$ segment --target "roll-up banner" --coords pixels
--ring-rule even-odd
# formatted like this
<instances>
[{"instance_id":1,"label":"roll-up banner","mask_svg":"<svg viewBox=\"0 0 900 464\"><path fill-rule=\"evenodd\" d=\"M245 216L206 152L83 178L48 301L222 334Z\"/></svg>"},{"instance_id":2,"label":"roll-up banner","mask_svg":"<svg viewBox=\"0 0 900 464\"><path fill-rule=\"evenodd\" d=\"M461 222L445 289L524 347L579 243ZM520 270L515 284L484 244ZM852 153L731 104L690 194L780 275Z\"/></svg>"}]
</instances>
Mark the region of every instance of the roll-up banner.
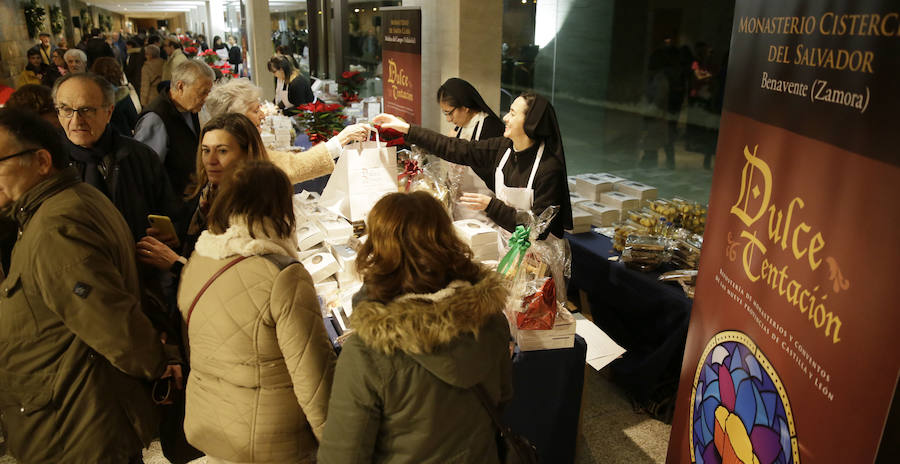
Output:
<instances>
[{"instance_id":1,"label":"roll-up banner","mask_svg":"<svg viewBox=\"0 0 900 464\"><path fill-rule=\"evenodd\" d=\"M900 105L900 2L883 0L804 1L740 0L736 4L724 102L703 251L681 375L667 461L674 463L797 463L804 462L873 463L881 445L899 439L884 434L900 371L900 350L894 343L900 336Z\"/></svg>"},{"instance_id":2,"label":"roll-up banner","mask_svg":"<svg viewBox=\"0 0 900 464\"><path fill-rule=\"evenodd\" d=\"M386 7L381 9L382 15L383 45L382 63L384 103L384 111L400 117L410 123L421 124L421 10L417 7Z\"/></svg>"}]
</instances>

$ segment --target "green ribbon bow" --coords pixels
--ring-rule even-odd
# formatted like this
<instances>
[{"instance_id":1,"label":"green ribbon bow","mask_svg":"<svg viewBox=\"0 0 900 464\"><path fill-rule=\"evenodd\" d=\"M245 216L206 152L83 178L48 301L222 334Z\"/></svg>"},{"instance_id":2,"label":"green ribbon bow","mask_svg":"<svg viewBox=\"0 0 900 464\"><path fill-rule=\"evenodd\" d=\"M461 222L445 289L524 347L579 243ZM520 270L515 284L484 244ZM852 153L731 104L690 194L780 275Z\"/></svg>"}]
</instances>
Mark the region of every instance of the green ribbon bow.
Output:
<instances>
[{"instance_id":1,"label":"green ribbon bow","mask_svg":"<svg viewBox=\"0 0 900 464\"><path fill-rule=\"evenodd\" d=\"M508 242L510 249L498 264L498 272L504 276L512 267L514 261L516 270L521 263L528 249L531 245L529 239L531 228L518 225Z\"/></svg>"}]
</instances>

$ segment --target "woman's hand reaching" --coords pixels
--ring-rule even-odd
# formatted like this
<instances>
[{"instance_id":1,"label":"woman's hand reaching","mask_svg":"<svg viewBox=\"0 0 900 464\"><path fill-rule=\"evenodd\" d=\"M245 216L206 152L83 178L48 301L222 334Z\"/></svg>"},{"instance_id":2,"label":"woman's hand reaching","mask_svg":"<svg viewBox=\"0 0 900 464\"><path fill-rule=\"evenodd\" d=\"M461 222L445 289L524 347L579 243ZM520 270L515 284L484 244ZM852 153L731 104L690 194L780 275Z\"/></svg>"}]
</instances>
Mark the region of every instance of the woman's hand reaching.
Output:
<instances>
[{"instance_id":1,"label":"woman's hand reaching","mask_svg":"<svg viewBox=\"0 0 900 464\"><path fill-rule=\"evenodd\" d=\"M408 134L410 127L410 125L398 117L387 113L383 113L378 115L372 120L373 124L379 125L383 128L392 129L404 134Z\"/></svg>"},{"instance_id":2,"label":"woman's hand reaching","mask_svg":"<svg viewBox=\"0 0 900 464\"><path fill-rule=\"evenodd\" d=\"M346 127L336 136L342 146L352 142L359 142L366 141L371 130L373 129L368 124L358 123Z\"/></svg>"}]
</instances>

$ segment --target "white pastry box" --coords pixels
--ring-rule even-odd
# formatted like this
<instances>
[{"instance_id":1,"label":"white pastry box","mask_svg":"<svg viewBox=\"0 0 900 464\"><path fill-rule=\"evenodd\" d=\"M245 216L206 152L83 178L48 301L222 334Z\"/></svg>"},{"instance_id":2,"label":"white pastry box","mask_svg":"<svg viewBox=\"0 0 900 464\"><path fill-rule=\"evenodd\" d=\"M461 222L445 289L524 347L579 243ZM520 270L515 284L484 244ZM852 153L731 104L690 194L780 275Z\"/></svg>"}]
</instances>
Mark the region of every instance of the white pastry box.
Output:
<instances>
[{"instance_id":1,"label":"white pastry box","mask_svg":"<svg viewBox=\"0 0 900 464\"><path fill-rule=\"evenodd\" d=\"M336 218L324 219L320 218L317 222L318 228L324 233L324 240L330 244L334 244L347 243L347 242L353 234L353 226L348 222L342 218Z\"/></svg>"},{"instance_id":2,"label":"white pastry box","mask_svg":"<svg viewBox=\"0 0 900 464\"><path fill-rule=\"evenodd\" d=\"M581 209L591 214L593 219L592 224L599 227L607 227L620 220L621 216L621 211L616 208L595 202L585 202L579 204L578 207L573 209L573 215L574 213L574 209Z\"/></svg>"},{"instance_id":3,"label":"white pastry box","mask_svg":"<svg viewBox=\"0 0 900 464\"><path fill-rule=\"evenodd\" d=\"M570 205L573 207L579 204L584 202L593 201L571 190L569 194L570 198Z\"/></svg>"},{"instance_id":4,"label":"white pastry box","mask_svg":"<svg viewBox=\"0 0 900 464\"><path fill-rule=\"evenodd\" d=\"M576 186L575 190L577 194L592 201L596 201L599 197L601 193L612 190L613 184L610 180L605 177L594 174L584 174L576 176Z\"/></svg>"},{"instance_id":5,"label":"white pastry box","mask_svg":"<svg viewBox=\"0 0 900 464\"><path fill-rule=\"evenodd\" d=\"M345 244L339 244L337 245L331 245L331 251L340 266L340 269L336 275L339 282L343 283L350 282L354 280L358 280L358 275L356 271L356 264L357 252L351 247Z\"/></svg>"},{"instance_id":6,"label":"white pastry box","mask_svg":"<svg viewBox=\"0 0 900 464\"><path fill-rule=\"evenodd\" d=\"M614 190L639 198L643 202L656 199L658 194L658 188L649 185L634 181L626 180L628 181L619 182L614 185Z\"/></svg>"},{"instance_id":7,"label":"white pastry box","mask_svg":"<svg viewBox=\"0 0 900 464\"><path fill-rule=\"evenodd\" d=\"M618 209L623 212L641 208L641 200L637 197L617 191L602 193L598 202L603 205Z\"/></svg>"},{"instance_id":8,"label":"white pastry box","mask_svg":"<svg viewBox=\"0 0 900 464\"><path fill-rule=\"evenodd\" d=\"M529 351L571 348L574 346L574 339L576 326L575 319L567 310L560 308L557 315L553 328L549 330L530 330L516 329L516 341L521 351Z\"/></svg>"},{"instance_id":9,"label":"white pastry box","mask_svg":"<svg viewBox=\"0 0 900 464\"><path fill-rule=\"evenodd\" d=\"M307 222L298 225L296 229L295 235L298 245L298 249L302 251L312 248L319 244L325 239L325 235L314 222Z\"/></svg>"},{"instance_id":10,"label":"white pastry box","mask_svg":"<svg viewBox=\"0 0 900 464\"><path fill-rule=\"evenodd\" d=\"M581 208L573 207L572 210L573 226L571 233L577 234L591 231L591 226L593 222L593 214Z\"/></svg>"},{"instance_id":11,"label":"white pastry box","mask_svg":"<svg viewBox=\"0 0 900 464\"><path fill-rule=\"evenodd\" d=\"M332 276L340 270L340 266L330 251L324 250L304 259L302 263L311 276L314 283L320 282Z\"/></svg>"},{"instance_id":12,"label":"white pastry box","mask_svg":"<svg viewBox=\"0 0 900 464\"><path fill-rule=\"evenodd\" d=\"M466 219L453 222L458 235L473 251L476 261L495 260L499 258L498 241L498 234L496 230L477 220L471 219Z\"/></svg>"},{"instance_id":13,"label":"white pastry box","mask_svg":"<svg viewBox=\"0 0 900 464\"><path fill-rule=\"evenodd\" d=\"M577 180L577 176L575 175L571 175L567 177L567 182L570 193L574 193L576 190Z\"/></svg>"}]
</instances>

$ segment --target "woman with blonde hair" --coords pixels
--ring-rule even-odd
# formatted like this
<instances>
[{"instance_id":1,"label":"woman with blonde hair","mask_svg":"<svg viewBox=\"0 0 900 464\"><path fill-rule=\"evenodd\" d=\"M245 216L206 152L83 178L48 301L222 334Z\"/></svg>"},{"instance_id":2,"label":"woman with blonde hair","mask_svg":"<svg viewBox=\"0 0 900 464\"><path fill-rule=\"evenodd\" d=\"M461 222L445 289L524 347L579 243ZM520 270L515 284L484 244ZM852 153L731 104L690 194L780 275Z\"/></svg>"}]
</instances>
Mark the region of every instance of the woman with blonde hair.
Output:
<instances>
[{"instance_id":1,"label":"woman with blonde hair","mask_svg":"<svg viewBox=\"0 0 900 464\"><path fill-rule=\"evenodd\" d=\"M301 153L272 150L267 151L271 161L283 169L293 183L299 183L329 174L334 170L334 159L340 155L342 146L353 141L363 141L368 134L368 128L362 124L355 124L346 127L338 134L324 143L320 143ZM258 127L264 118L260 103L261 90L245 78L237 78L215 85L206 100L205 107L211 118L226 113L239 113L245 115Z\"/></svg>"},{"instance_id":2,"label":"woman with blonde hair","mask_svg":"<svg viewBox=\"0 0 900 464\"><path fill-rule=\"evenodd\" d=\"M291 198L292 187L284 172L267 161L252 160L244 162L230 174L209 214L209 228L200 235L195 250L184 269L178 295L178 305L186 322L192 372L187 381L184 429L188 442L207 454L209 463L254 462L313 463L324 424L334 368L334 352L324 329L312 279L298 259L293 237L295 220Z\"/></svg>"},{"instance_id":3,"label":"woman with blonde hair","mask_svg":"<svg viewBox=\"0 0 900 464\"><path fill-rule=\"evenodd\" d=\"M472 262L472 251L457 236L447 213L438 201L425 192L391 193L375 203L367 218L369 237L359 251L356 266L365 283L350 319L355 332L345 343L336 368L327 421L318 454L319 463L394 463L499 462L495 428L478 392L495 405L512 397L508 323L502 312L508 293L499 275Z\"/></svg>"}]
</instances>

